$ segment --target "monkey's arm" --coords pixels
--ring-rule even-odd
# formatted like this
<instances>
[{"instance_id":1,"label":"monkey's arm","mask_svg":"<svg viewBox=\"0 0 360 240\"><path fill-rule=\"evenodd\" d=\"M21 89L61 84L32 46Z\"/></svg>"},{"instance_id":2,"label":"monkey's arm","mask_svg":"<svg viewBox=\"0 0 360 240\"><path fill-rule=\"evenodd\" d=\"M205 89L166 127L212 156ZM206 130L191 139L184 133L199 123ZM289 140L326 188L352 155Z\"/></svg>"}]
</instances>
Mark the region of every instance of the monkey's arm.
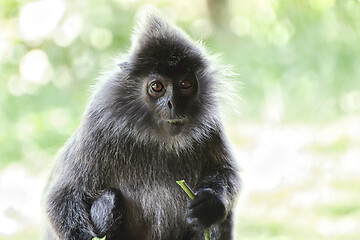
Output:
<instances>
[{"instance_id":1,"label":"monkey's arm","mask_svg":"<svg viewBox=\"0 0 360 240\"><path fill-rule=\"evenodd\" d=\"M207 162L206 166L203 171L201 178L195 189L196 195L189 205L189 209L188 220L197 225L207 228L216 223L220 223L227 218L230 213L234 203L236 194L238 193L240 186L240 181L236 164L228 148L225 144L225 142L220 135L216 135L211 141L207 149L209 149L206 154Z\"/></svg>"},{"instance_id":2,"label":"monkey's arm","mask_svg":"<svg viewBox=\"0 0 360 240\"><path fill-rule=\"evenodd\" d=\"M233 206L234 198L236 194L238 185L238 180L236 174L233 170L229 169L221 169L215 172L214 172L206 177L204 177L197 187L195 198L190 202L189 207L189 215L188 219L191 223L202 226L204 228L209 228L212 224L219 223L226 219L231 210Z\"/></svg>"},{"instance_id":3,"label":"monkey's arm","mask_svg":"<svg viewBox=\"0 0 360 240\"><path fill-rule=\"evenodd\" d=\"M67 186L54 186L48 194L47 199L47 204L46 208L47 214L53 230L57 236L61 239L68 240L90 240L95 236L92 230L88 212L89 212L89 206L87 203L86 196L80 191Z\"/></svg>"},{"instance_id":4,"label":"monkey's arm","mask_svg":"<svg viewBox=\"0 0 360 240\"><path fill-rule=\"evenodd\" d=\"M106 234L109 238L120 224L122 213L122 197L120 191L115 189L109 189L102 192L99 198L94 201L88 198L90 197L81 192L81 187L74 189L64 186L57 187L53 187L47 198L47 211L48 217L53 229L58 237L61 239L72 240L90 240L94 237L104 237Z\"/></svg>"}]
</instances>

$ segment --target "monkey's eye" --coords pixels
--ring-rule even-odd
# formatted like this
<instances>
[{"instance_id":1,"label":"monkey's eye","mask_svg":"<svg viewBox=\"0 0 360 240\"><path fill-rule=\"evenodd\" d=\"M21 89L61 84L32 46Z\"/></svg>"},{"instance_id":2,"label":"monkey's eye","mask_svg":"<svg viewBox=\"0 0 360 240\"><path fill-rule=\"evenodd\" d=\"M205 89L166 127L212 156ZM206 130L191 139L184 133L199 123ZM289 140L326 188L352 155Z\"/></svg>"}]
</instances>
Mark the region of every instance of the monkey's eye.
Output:
<instances>
[{"instance_id":1,"label":"monkey's eye","mask_svg":"<svg viewBox=\"0 0 360 240\"><path fill-rule=\"evenodd\" d=\"M147 92L148 92L149 95L155 98L158 98L164 95L166 91L166 83L162 83L160 80L156 80L156 79L149 83Z\"/></svg>"},{"instance_id":2,"label":"monkey's eye","mask_svg":"<svg viewBox=\"0 0 360 240\"><path fill-rule=\"evenodd\" d=\"M180 82L180 86L184 89L188 89L192 87L192 85L190 81L186 80Z\"/></svg>"},{"instance_id":3,"label":"monkey's eye","mask_svg":"<svg viewBox=\"0 0 360 240\"><path fill-rule=\"evenodd\" d=\"M156 92L161 92L163 90L164 86L160 83L156 82L153 82L151 85L151 89Z\"/></svg>"}]
</instances>

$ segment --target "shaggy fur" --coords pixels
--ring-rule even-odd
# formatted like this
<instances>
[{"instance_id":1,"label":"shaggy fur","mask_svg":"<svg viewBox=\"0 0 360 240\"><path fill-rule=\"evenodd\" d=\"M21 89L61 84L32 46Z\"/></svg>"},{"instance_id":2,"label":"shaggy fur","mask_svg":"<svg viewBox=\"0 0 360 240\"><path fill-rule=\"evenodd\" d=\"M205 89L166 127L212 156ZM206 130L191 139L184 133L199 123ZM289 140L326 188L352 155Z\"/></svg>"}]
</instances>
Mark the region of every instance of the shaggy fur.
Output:
<instances>
[{"instance_id":1,"label":"shaggy fur","mask_svg":"<svg viewBox=\"0 0 360 240\"><path fill-rule=\"evenodd\" d=\"M239 187L239 180L234 160L229 148L218 113L217 86L221 85L222 80L217 78L217 72L202 47L190 40L182 31L167 23L156 14L148 12L144 20L137 29L131 49L119 65L120 69L110 76L98 86L78 128L61 151L48 186L46 197L46 211L50 225L46 239L88 240L106 235L108 240L176 240L203 239L203 228L211 226L210 230L212 239L232 239L232 210L234 199ZM148 80L161 78L175 88L171 104L148 97L147 84ZM196 89L190 94L184 97L176 94L176 82L185 76L192 76ZM177 129L171 135L162 129L167 127L162 118L183 118L187 120L180 126L169 126ZM184 179L196 193L196 199L191 202L175 181Z\"/></svg>"}]
</instances>

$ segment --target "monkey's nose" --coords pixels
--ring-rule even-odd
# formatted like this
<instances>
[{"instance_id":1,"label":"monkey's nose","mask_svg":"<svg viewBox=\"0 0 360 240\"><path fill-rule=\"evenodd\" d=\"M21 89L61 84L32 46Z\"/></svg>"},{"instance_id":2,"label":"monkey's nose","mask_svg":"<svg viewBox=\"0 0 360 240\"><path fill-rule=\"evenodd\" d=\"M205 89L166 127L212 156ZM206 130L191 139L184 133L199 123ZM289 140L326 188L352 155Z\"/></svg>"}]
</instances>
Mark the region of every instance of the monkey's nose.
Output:
<instances>
[{"instance_id":1,"label":"monkey's nose","mask_svg":"<svg viewBox=\"0 0 360 240\"><path fill-rule=\"evenodd\" d=\"M168 106L171 111L172 108L173 107L171 102L169 100L168 102Z\"/></svg>"}]
</instances>

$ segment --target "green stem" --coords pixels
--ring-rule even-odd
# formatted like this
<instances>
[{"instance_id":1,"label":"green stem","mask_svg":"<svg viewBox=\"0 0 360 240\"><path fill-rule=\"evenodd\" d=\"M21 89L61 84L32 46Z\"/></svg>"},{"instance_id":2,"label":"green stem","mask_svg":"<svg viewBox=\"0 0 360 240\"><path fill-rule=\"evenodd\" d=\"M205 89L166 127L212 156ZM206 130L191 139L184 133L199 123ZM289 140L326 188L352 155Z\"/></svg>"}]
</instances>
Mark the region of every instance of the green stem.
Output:
<instances>
[{"instance_id":1,"label":"green stem","mask_svg":"<svg viewBox=\"0 0 360 240\"><path fill-rule=\"evenodd\" d=\"M176 181L182 188L187 194L191 199L194 199L195 195L191 189L189 187L184 180L180 180L182 181Z\"/></svg>"},{"instance_id":2,"label":"green stem","mask_svg":"<svg viewBox=\"0 0 360 240\"><path fill-rule=\"evenodd\" d=\"M106 236L105 236L102 238L101 239L96 237L91 240L106 240Z\"/></svg>"},{"instance_id":3,"label":"green stem","mask_svg":"<svg viewBox=\"0 0 360 240\"><path fill-rule=\"evenodd\" d=\"M181 186L181 187L187 194L191 199L194 199L195 195L193 192L186 183L185 180L180 180L182 181L176 181L177 184ZM210 240L210 234L209 229L205 229L204 232L204 234L205 240Z\"/></svg>"}]
</instances>

